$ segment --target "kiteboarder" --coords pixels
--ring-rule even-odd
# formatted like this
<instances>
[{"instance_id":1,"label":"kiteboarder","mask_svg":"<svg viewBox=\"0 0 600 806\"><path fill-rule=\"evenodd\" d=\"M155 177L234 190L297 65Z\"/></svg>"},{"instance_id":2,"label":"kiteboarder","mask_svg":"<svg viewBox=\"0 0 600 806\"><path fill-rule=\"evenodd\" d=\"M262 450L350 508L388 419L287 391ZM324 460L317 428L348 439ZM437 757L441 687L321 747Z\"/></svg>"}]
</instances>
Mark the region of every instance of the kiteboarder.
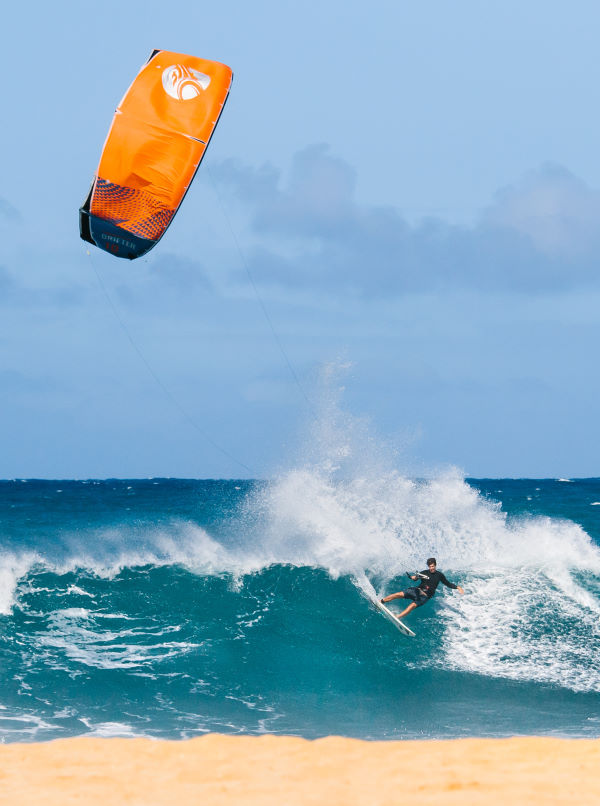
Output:
<instances>
[{"instance_id":1,"label":"kiteboarder","mask_svg":"<svg viewBox=\"0 0 600 806\"><path fill-rule=\"evenodd\" d=\"M416 608L422 606L433 597L440 582L449 588L458 590L461 595L464 594L464 590L461 586L447 580L443 572L437 570L437 566L436 559L432 557L427 560L428 569L413 575L407 572L407 576L414 581L420 580L419 587L411 587L405 590L386 596L380 600L384 604L398 598L402 598L412 600L406 609L396 616L399 620Z\"/></svg>"}]
</instances>

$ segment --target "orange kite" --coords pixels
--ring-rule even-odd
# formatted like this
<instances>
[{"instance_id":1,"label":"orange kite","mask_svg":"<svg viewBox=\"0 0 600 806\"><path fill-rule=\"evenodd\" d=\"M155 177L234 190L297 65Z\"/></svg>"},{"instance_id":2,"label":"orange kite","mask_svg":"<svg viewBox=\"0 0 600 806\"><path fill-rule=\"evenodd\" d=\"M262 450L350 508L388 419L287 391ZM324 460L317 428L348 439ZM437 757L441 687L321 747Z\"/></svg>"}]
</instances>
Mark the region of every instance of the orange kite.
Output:
<instances>
[{"instance_id":1,"label":"orange kite","mask_svg":"<svg viewBox=\"0 0 600 806\"><path fill-rule=\"evenodd\" d=\"M80 210L80 234L83 239L119 257L134 259L148 252L163 235L180 205L198 168L228 96L233 74L230 68L223 64L169 51L155 50L142 68L117 107L88 197Z\"/></svg>"}]
</instances>

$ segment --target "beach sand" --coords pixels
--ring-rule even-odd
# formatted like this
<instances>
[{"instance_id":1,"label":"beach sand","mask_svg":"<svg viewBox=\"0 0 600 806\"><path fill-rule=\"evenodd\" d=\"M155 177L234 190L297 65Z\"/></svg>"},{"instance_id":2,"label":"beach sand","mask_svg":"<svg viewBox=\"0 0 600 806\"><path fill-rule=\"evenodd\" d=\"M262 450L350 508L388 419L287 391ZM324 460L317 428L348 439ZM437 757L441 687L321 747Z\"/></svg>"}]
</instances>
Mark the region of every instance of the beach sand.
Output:
<instances>
[{"instance_id":1,"label":"beach sand","mask_svg":"<svg viewBox=\"0 0 600 806\"><path fill-rule=\"evenodd\" d=\"M143 806L193 804L252 804L258 806L293 806L303 804L390 806L408 802L422 806L433 804L579 804L600 804L600 741L545 738L467 739L448 741L399 741L371 742L335 737L313 740L267 735L259 737L210 735L185 741L156 741L145 739L75 738L35 744L15 744L0 747L0 804L112 806L116 804L139 804Z\"/></svg>"}]
</instances>

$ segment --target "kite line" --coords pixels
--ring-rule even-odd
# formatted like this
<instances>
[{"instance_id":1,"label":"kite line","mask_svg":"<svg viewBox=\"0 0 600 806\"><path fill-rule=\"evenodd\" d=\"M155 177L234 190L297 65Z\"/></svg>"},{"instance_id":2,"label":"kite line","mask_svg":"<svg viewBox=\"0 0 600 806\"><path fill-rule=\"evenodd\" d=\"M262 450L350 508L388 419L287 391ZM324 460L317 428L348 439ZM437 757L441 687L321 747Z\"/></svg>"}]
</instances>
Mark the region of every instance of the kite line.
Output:
<instances>
[{"instance_id":1,"label":"kite line","mask_svg":"<svg viewBox=\"0 0 600 806\"><path fill-rule=\"evenodd\" d=\"M112 299L93 260L90 250L85 249L98 283L115 317L133 349L155 382L169 400L191 426L214 448L229 459L252 475L255 475L252 469L234 456L225 448L214 440L197 422L189 413L163 382L148 360L131 334Z\"/></svg>"}]
</instances>

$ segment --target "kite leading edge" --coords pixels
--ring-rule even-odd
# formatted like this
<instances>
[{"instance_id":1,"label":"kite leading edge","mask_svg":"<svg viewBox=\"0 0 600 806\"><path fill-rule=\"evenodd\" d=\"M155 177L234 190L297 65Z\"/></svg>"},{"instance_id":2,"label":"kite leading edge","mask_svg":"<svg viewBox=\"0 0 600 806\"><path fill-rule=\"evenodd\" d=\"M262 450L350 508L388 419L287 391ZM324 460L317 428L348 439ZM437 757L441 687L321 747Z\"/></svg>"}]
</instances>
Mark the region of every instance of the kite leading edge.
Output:
<instances>
[{"instance_id":1,"label":"kite leading edge","mask_svg":"<svg viewBox=\"0 0 600 806\"><path fill-rule=\"evenodd\" d=\"M119 257L134 259L148 252L164 234L181 203L198 168L227 98L232 79L232 70L223 64L169 51L155 50L142 68L117 107L88 196L80 210L80 232L81 238Z\"/></svg>"}]
</instances>

